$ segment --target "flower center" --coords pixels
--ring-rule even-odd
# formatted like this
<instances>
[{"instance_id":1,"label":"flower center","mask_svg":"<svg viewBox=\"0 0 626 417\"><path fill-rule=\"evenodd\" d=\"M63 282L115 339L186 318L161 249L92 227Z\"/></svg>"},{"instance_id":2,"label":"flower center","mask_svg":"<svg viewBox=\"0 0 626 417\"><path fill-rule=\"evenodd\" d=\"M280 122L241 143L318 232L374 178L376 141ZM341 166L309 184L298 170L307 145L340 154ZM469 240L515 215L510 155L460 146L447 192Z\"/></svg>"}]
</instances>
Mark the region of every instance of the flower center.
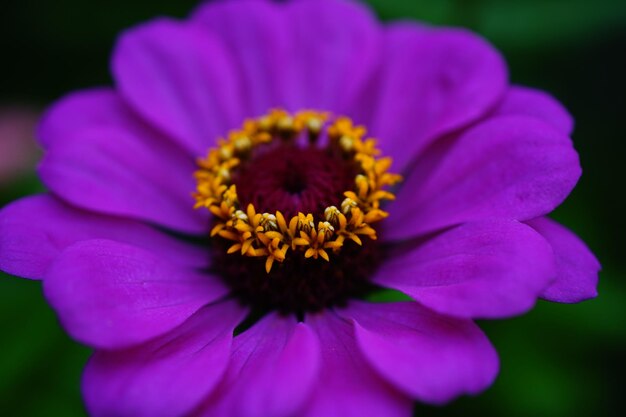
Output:
<instances>
[{"instance_id":1,"label":"flower center","mask_svg":"<svg viewBox=\"0 0 626 417\"><path fill-rule=\"evenodd\" d=\"M380 158L375 139L364 139L367 130L344 117L333 118L327 113L303 111L293 115L281 110L273 110L266 116L245 122L241 129L229 133L228 139L219 139L217 148L209 150L207 157L198 161L199 169L195 174L198 184L195 194L196 208L205 207L214 215L214 225L211 231L216 269L237 295L248 303L267 309L298 312L316 310L339 303L369 288L368 277L378 264L379 254L374 225L389 215L381 207L381 202L395 198L387 188L400 181L401 176L387 172L392 162L390 158Z\"/></svg>"}]
</instances>

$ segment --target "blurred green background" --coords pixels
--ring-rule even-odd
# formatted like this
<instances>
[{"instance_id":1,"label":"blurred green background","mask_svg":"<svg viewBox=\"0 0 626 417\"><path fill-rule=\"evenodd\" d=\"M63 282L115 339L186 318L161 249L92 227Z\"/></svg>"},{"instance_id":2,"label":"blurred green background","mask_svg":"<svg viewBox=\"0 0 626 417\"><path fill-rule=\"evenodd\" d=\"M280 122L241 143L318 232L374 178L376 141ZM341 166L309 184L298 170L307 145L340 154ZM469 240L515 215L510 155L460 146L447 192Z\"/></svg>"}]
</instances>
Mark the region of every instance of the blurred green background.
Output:
<instances>
[{"instance_id":1,"label":"blurred green background","mask_svg":"<svg viewBox=\"0 0 626 417\"><path fill-rule=\"evenodd\" d=\"M626 216L625 185L626 127L626 0L542 0L514 1L474 0L368 0L382 19L416 19L442 25L466 26L482 34L501 50L509 63L512 82L548 90L568 106L577 121L573 139L581 157L584 174L577 188L553 216L577 232L592 248L603 264L598 298L578 305L562 305L540 302L530 314L514 319L481 323L501 355L501 374L493 387L481 396L462 398L443 408L417 405L416 416L557 416L618 415L623 406L626 336L626 258L623 253ZM185 16L197 2L191 0L107 1L61 0L4 0L0 28L0 107L21 105L39 110L68 91L111 82L108 72L108 57L118 31L158 15ZM90 352L66 338L41 295L40 284L2 275L0 281L0 416L84 416L78 388L81 369ZM18 197L43 190L31 169L0 184L0 206Z\"/></svg>"}]
</instances>

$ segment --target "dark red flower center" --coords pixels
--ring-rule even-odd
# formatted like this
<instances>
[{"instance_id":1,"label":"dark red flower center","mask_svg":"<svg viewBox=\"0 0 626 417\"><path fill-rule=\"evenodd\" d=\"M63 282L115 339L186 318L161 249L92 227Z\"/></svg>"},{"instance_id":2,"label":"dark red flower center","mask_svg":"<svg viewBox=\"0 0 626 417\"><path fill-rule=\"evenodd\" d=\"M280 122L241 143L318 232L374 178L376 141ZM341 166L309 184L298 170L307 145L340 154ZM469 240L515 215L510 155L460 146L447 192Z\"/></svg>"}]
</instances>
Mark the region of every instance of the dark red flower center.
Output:
<instances>
[{"instance_id":1,"label":"dark red flower center","mask_svg":"<svg viewBox=\"0 0 626 417\"><path fill-rule=\"evenodd\" d=\"M374 139L363 140L366 130L346 118L335 118L329 124L329 114L307 111L291 115L279 109L257 120L247 120L241 130L231 132L227 140L220 140L220 147L209 151L206 159L199 160L200 170L195 173L197 180L196 207L207 207L215 217L211 232L214 271L232 288L232 293L257 310L299 314L345 303L347 299L362 295L374 287L368 280L379 264L381 253L373 225L388 216L381 208L381 201L395 198L386 188L400 181L400 176L387 172L392 161L388 158L379 158Z\"/></svg>"},{"instance_id":2,"label":"dark red flower center","mask_svg":"<svg viewBox=\"0 0 626 417\"><path fill-rule=\"evenodd\" d=\"M317 149L312 147L304 148L286 144L280 146L254 158L242 167L233 181L236 186L242 208L252 203L258 212L267 212L272 213L279 209L287 219L301 213L311 213L322 219L325 208L342 201L344 192L351 187L354 180L354 172L345 162L333 156L326 150Z\"/></svg>"}]
</instances>

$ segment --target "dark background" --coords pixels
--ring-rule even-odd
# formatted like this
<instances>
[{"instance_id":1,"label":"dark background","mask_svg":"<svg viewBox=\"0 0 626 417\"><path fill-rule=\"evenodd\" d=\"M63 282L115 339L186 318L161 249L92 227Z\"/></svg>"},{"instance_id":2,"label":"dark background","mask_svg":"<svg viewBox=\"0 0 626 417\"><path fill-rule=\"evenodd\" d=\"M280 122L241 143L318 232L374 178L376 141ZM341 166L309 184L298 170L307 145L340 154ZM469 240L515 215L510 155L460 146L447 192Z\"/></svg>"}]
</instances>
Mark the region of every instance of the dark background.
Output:
<instances>
[{"instance_id":1,"label":"dark background","mask_svg":"<svg viewBox=\"0 0 626 417\"><path fill-rule=\"evenodd\" d=\"M626 0L530 0L526 1L464 0L368 0L382 19L412 18L437 24L469 27L485 36L502 51L508 61L512 82L548 90L567 106L577 121L573 139L581 157L584 174L574 193L553 216L579 234L592 248L603 264L598 298L578 305L563 305L540 302L530 314L514 319L481 323L501 355L501 374L491 389L477 397L462 398L443 408L417 405L416 415L451 416L599 416L619 414L625 391L623 359L626 345L626 260L624 256L625 219L626 113ZM108 71L108 60L117 32L158 15L185 16L196 4L195 0L107 1L61 0L4 0L0 12L0 106L25 105L41 109L67 92L86 87L112 83ZM0 275L0 416L84 416L79 393L80 371L90 352L66 338L42 297L39 283ZM0 187L0 206L19 196L43 191L33 172Z\"/></svg>"}]
</instances>

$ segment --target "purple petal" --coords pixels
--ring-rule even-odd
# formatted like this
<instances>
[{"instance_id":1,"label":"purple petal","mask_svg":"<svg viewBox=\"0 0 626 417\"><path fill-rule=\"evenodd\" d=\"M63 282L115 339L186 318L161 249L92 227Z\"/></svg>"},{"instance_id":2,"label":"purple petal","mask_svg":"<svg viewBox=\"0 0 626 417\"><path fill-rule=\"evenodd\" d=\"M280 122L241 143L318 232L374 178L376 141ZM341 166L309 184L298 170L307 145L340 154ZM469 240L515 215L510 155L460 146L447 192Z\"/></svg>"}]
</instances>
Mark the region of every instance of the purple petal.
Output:
<instances>
[{"instance_id":1,"label":"purple petal","mask_svg":"<svg viewBox=\"0 0 626 417\"><path fill-rule=\"evenodd\" d=\"M419 151L440 136L474 121L491 109L505 92L507 77L506 64L498 52L483 39L468 31L448 28L440 29L421 27L404 23L390 26L386 32L385 53L381 59L383 66L379 75L378 95L372 96L376 103L371 126L372 133L379 138L384 151L394 158L394 170L403 171Z\"/></svg>"},{"instance_id":2,"label":"purple petal","mask_svg":"<svg viewBox=\"0 0 626 417\"><path fill-rule=\"evenodd\" d=\"M263 113L272 107L281 106L293 111L308 108L330 110L340 113L347 112L359 101L377 61L380 42L379 28L376 20L366 8L355 2L314 0L293 2L279 8L269 2L245 1L202 5L192 19L223 39L238 64L251 115Z\"/></svg>"},{"instance_id":3,"label":"purple petal","mask_svg":"<svg viewBox=\"0 0 626 417\"><path fill-rule=\"evenodd\" d=\"M407 417L412 415L412 403L409 398L398 391L381 378L369 365L361 353L354 336L352 326L329 311L319 315L307 316L307 321L318 335L322 346L321 371L315 392L302 416L307 417L360 417L364 416Z\"/></svg>"},{"instance_id":4,"label":"purple petal","mask_svg":"<svg viewBox=\"0 0 626 417\"><path fill-rule=\"evenodd\" d=\"M78 209L64 203L50 195L38 195L19 200L3 208L0 214L0 269L8 273L31 279L42 279L51 264L65 248L79 241L103 238L131 244L147 250L160 257L166 257L174 263L194 267L208 267L209 258L205 248L196 247L178 240L152 227L129 219L100 215Z\"/></svg>"},{"instance_id":5,"label":"purple petal","mask_svg":"<svg viewBox=\"0 0 626 417\"><path fill-rule=\"evenodd\" d=\"M87 409L92 416L102 416L167 417L184 415L197 406L215 387L221 379L228 364L233 331L246 312L234 302L226 302L207 306L198 311L184 323L171 332L148 343L125 351L96 351L85 369L82 387Z\"/></svg>"},{"instance_id":6,"label":"purple petal","mask_svg":"<svg viewBox=\"0 0 626 417\"><path fill-rule=\"evenodd\" d=\"M289 55L281 58L289 63L289 75L282 81L285 86L287 107L293 110L305 108L313 108L333 111L337 113L350 115L350 110L367 92L368 82L379 61L379 50L382 45L380 28L374 15L364 6L352 1L330 1L311 0L287 3L286 17L290 30L291 49Z\"/></svg>"},{"instance_id":7,"label":"purple petal","mask_svg":"<svg viewBox=\"0 0 626 417\"><path fill-rule=\"evenodd\" d=\"M192 173L196 168L193 158L173 143L124 113L128 111L115 94L107 90L97 90L71 96L57 104L48 115L40 130L42 140L48 148L39 170L43 181L57 196L79 207L98 212L125 216L150 221L169 228L190 233L203 233L208 229L207 213L193 209L193 199L189 194L196 188ZM78 120L76 128L62 127L72 125L72 116Z\"/></svg>"},{"instance_id":8,"label":"purple petal","mask_svg":"<svg viewBox=\"0 0 626 417\"><path fill-rule=\"evenodd\" d=\"M487 220L478 222L467 223L444 232L418 246L392 257L381 266L374 279L378 284L402 291L424 305L442 314L470 318L496 318L510 316L524 312L531 308L542 291L551 283L555 275L554 255L550 246L541 236L530 227L512 220Z\"/></svg>"},{"instance_id":9,"label":"purple petal","mask_svg":"<svg viewBox=\"0 0 626 417\"><path fill-rule=\"evenodd\" d=\"M124 104L115 91L110 88L93 88L71 93L59 100L47 110L42 119L38 129L38 139L45 148L62 143L67 136L75 136L80 132L91 130L95 128L118 128L135 132L140 135L148 130L145 124L133 114L129 108Z\"/></svg>"},{"instance_id":10,"label":"purple petal","mask_svg":"<svg viewBox=\"0 0 626 417\"><path fill-rule=\"evenodd\" d=\"M283 11L271 2L261 1L243 1L233 2L223 1L202 4L192 17L192 21L219 37L229 51L238 67L238 74L247 98L241 103L248 116L256 116L266 113L270 108L286 105L284 87L284 81L288 68L286 57L290 55L290 35Z\"/></svg>"},{"instance_id":11,"label":"purple petal","mask_svg":"<svg viewBox=\"0 0 626 417\"><path fill-rule=\"evenodd\" d=\"M241 112L241 92L236 83L237 79L234 66L221 44L205 32L191 25L185 25L171 20L159 19L126 32L119 40L113 56L113 72L122 96L142 115L161 130L177 140L194 155L203 155L219 136L223 136L231 129L242 123L244 116Z\"/></svg>"},{"instance_id":12,"label":"purple petal","mask_svg":"<svg viewBox=\"0 0 626 417\"><path fill-rule=\"evenodd\" d=\"M50 268L44 279L44 290L46 297L59 316L61 322L70 335L81 342L98 348L115 349L137 344L164 333L179 325L202 306L224 295L226 290L217 278L172 264L165 258L127 244L104 240L90 240L77 243L67 248Z\"/></svg>"},{"instance_id":13,"label":"purple petal","mask_svg":"<svg viewBox=\"0 0 626 417\"><path fill-rule=\"evenodd\" d=\"M240 335L235 338L230 365L222 382L209 399L201 408L197 415L217 417L287 417L299 415L299 411L309 397L316 382L320 363L319 341L309 327L303 323L296 323L295 319L271 314Z\"/></svg>"},{"instance_id":14,"label":"purple petal","mask_svg":"<svg viewBox=\"0 0 626 417\"><path fill-rule=\"evenodd\" d=\"M445 317L412 302L375 304L356 302L340 313L345 317L354 319L356 336L360 348L371 365L386 379L411 396L425 402L440 404L449 401L462 394L477 394L492 384L498 372L498 358L495 350L481 330L472 321Z\"/></svg>"},{"instance_id":15,"label":"purple petal","mask_svg":"<svg viewBox=\"0 0 626 417\"><path fill-rule=\"evenodd\" d=\"M573 303L596 297L597 293L598 276L601 266L597 259L581 239L565 227L548 218L538 218L526 222L540 233L550 244L555 254L556 262L556 280L542 293L541 297L554 302Z\"/></svg>"},{"instance_id":16,"label":"purple petal","mask_svg":"<svg viewBox=\"0 0 626 417\"><path fill-rule=\"evenodd\" d=\"M539 90L520 86L514 86L509 88L501 103L495 111L493 115L523 115L532 117L541 120L557 129L560 132L566 135L571 135L574 125L574 121L572 117L564 107L553 97L547 93Z\"/></svg>"},{"instance_id":17,"label":"purple petal","mask_svg":"<svg viewBox=\"0 0 626 417\"><path fill-rule=\"evenodd\" d=\"M385 239L405 239L464 222L491 217L505 217L520 220L527 220L550 212L564 200L576 184L581 172L577 154L573 147L570 139L542 122L530 118L518 116L495 118L480 124L454 139L430 148L416 163L415 168L402 185L395 202L389 206L390 216L385 222Z\"/></svg>"}]
</instances>

